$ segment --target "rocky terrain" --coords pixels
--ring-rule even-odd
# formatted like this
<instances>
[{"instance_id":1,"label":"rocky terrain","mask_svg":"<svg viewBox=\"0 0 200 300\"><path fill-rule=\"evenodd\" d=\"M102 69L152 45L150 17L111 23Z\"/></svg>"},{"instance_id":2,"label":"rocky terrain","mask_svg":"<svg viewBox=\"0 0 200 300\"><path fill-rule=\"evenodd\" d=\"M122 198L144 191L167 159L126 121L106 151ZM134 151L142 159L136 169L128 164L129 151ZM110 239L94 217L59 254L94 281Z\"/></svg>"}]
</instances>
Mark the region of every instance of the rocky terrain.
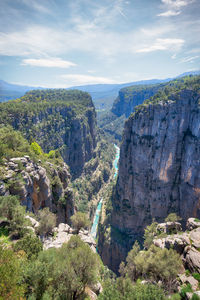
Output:
<instances>
[{"instance_id":1,"label":"rocky terrain","mask_svg":"<svg viewBox=\"0 0 200 300\"><path fill-rule=\"evenodd\" d=\"M73 193L69 186L71 176L68 167L64 162L56 165L48 161L45 164L40 161L36 163L27 156L12 158L9 161L5 160L1 167L0 196L11 195L18 195L20 199L21 204L26 207L26 209L32 212L37 213L39 209L46 207L57 214L57 219L58 223L63 222L68 223L70 222L70 218L74 213L74 204Z\"/></svg>"},{"instance_id":2,"label":"rocky terrain","mask_svg":"<svg viewBox=\"0 0 200 300\"><path fill-rule=\"evenodd\" d=\"M161 223L170 212L175 212L183 218L183 226L189 216L200 217L200 179L199 174L200 130L200 117L199 102L200 94L198 88L199 76L195 82L188 80L187 84L183 86L179 83L175 89L171 87L165 92L159 94L143 105L131 116L125 124L123 139L120 151L119 172L117 183L112 196L112 204L110 237L110 241L106 241L105 234L100 239L103 244L108 243L108 247L102 247L102 256L111 268L117 271L120 261L124 260L133 243L136 239L141 240L144 229L154 219Z\"/></svg>"}]
</instances>

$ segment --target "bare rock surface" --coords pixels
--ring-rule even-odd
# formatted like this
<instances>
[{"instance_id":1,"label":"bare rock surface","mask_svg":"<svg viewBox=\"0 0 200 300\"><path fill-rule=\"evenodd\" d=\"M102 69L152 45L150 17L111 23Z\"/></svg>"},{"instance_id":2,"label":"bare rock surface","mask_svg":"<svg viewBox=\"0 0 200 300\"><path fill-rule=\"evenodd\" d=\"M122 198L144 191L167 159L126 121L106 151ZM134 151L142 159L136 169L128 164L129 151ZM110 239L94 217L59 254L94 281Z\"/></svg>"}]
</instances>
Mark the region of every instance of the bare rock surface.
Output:
<instances>
[{"instance_id":1,"label":"bare rock surface","mask_svg":"<svg viewBox=\"0 0 200 300\"><path fill-rule=\"evenodd\" d=\"M200 195L200 178L199 174L200 166L199 160L200 146L200 112L199 101L200 95L191 89L184 89L175 95L171 94L169 100L160 99L160 102L152 103L143 106L130 116L125 125L120 151L119 170L117 182L112 198L111 229L111 240L109 253L115 258L114 262L110 256L108 259L111 270L117 271L121 260L125 259L135 240L141 239L144 233L144 228L152 223L153 218L158 222L163 222L169 213L174 212L181 217L184 225L189 217L200 218L200 207L199 203ZM102 246L100 250L102 257L104 256L103 251L109 252ZM127 243L123 242L126 239Z\"/></svg>"},{"instance_id":2,"label":"bare rock surface","mask_svg":"<svg viewBox=\"0 0 200 300\"><path fill-rule=\"evenodd\" d=\"M12 158L4 163L4 174L2 179L0 182L0 196L9 195L18 195L22 205L26 206L26 209L32 212L37 213L38 210L45 207L49 207L50 210L57 214L57 219L58 223L63 222L68 223L70 222L70 218L74 213L74 204L73 193L69 186L71 176L68 167L64 162L57 166L47 161L45 166L41 165L41 161L35 162L31 160L29 156L20 157ZM59 198L64 199L65 202L59 203ZM48 166L48 172L47 169L47 164Z\"/></svg>"}]
</instances>

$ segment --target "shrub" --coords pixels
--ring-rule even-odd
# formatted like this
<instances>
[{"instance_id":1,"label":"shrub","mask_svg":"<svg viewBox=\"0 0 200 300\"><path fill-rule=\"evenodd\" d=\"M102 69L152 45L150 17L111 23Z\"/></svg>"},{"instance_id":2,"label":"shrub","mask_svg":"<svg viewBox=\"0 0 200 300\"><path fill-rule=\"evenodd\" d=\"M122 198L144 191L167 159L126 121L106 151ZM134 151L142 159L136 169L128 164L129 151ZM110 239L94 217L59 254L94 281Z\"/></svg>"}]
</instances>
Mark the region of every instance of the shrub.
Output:
<instances>
[{"instance_id":1,"label":"shrub","mask_svg":"<svg viewBox=\"0 0 200 300\"><path fill-rule=\"evenodd\" d=\"M98 300L165 300L165 296L164 293L158 286L149 284L144 284L144 285L140 283L133 284L130 280L129 278L118 278L116 282L114 282L110 280L106 282L102 293L99 295Z\"/></svg>"},{"instance_id":2,"label":"shrub","mask_svg":"<svg viewBox=\"0 0 200 300\"><path fill-rule=\"evenodd\" d=\"M81 212L77 212L76 214L71 217L72 226L77 230L77 233L79 233L80 229L83 228L88 228L90 224L90 221L88 219L86 214Z\"/></svg>"},{"instance_id":3,"label":"shrub","mask_svg":"<svg viewBox=\"0 0 200 300\"><path fill-rule=\"evenodd\" d=\"M175 280L182 264L179 256L174 250L162 249L153 245L146 251L141 251L136 255L132 256L132 251L129 252L127 259L127 264L125 268L126 273L132 280L136 280L141 277L142 278L158 282L158 281L162 281L163 287L169 291L173 290Z\"/></svg>"},{"instance_id":4,"label":"shrub","mask_svg":"<svg viewBox=\"0 0 200 300\"><path fill-rule=\"evenodd\" d=\"M38 219L39 221L38 232L41 236L45 236L52 233L53 228L56 226L56 215L51 212L50 211L48 207L46 207L38 212Z\"/></svg>"},{"instance_id":5,"label":"shrub","mask_svg":"<svg viewBox=\"0 0 200 300\"><path fill-rule=\"evenodd\" d=\"M177 222L181 220L182 220L179 216L178 217L176 213L171 213L165 218L165 222Z\"/></svg>"},{"instance_id":6,"label":"shrub","mask_svg":"<svg viewBox=\"0 0 200 300\"><path fill-rule=\"evenodd\" d=\"M144 246L147 250L153 243L153 240L155 237L157 233L157 229L156 229L158 224L157 222L153 222L153 223L145 228L144 233Z\"/></svg>"},{"instance_id":7,"label":"shrub","mask_svg":"<svg viewBox=\"0 0 200 300\"><path fill-rule=\"evenodd\" d=\"M39 253L37 260L31 262L25 272L25 281L28 287L28 296L30 295L35 296L36 299L82 299L86 286L96 283L99 272L100 264L97 254L93 253L89 246L82 241L78 236L73 236L68 243L63 245L61 248L57 249L53 248Z\"/></svg>"},{"instance_id":8,"label":"shrub","mask_svg":"<svg viewBox=\"0 0 200 300\"><path fill-rule=\"evenodd\" d=\"M34 141L33 143L32 141L30 148L31 146L31 150L33 150L33 152L37 155L42 155L43 153L42 149L36 141Z\"/></svg>"},{"instance_id":9,"label":"shrub","mask_svg":"<svg viewBox=\"0 0 200 300\"><path fill-rule=\"evenodd\" d=\"M0 247L0 299L13 300L23 299L24 291L24 285L20 284L22 277L20 259L14 254L12 250L8 249L4 249L1 244Z\"/></svg>"},{"instance_id":10,"label":"shrub","mask_svg":"<svg viewBox=\"0 0 200 300\"><path fill-rule=\"evenodd\" d=\"M26 225L27 225L27 221L25 218L25 207L22 207L17 197L9 195L10 196L0 196L0 216L1 218L5 218L8 222L9 223L8 227L9 231L13 234L18 234L16 235L22 236L27 232Z\"/></svg>"},{"instance_id":11,"label":"shrub","mask_svg":"<svg viewBox=\"0 0 200 300\"><path fill-rule=\"evenodd\" d=\"M26 254L29 260L31 258L36 258L38 255L40 251L42 251L43 248L42 243L39 239L38 237L37 237L33 234L29 234L27 235L26 235L21 239L14 245L14 250L16 251L23 250Z\"/></svg>"}]
</instances>

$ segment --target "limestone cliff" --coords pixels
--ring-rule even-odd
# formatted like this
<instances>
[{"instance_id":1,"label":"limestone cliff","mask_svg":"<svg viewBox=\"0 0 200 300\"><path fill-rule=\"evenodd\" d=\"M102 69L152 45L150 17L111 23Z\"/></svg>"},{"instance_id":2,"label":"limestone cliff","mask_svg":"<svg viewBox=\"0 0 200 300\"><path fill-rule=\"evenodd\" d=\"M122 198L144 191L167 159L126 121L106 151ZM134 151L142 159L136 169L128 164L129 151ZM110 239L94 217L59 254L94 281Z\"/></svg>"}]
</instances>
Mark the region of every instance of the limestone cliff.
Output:
<instances>
[{"instance_id":1,"label":"limestone cliff","mask_svg":"<svg viewBox=\"0 0 200 300\"><path fill-rule=\"evenodd\" d=\"M195 78L185 79L184 83L178 82L166 88L164 92L158 94L141 106L137 108L135 113L131 116L125 124L123 139L120 151L119 172L117 183L112 196L111 230L109 246L107 250L109 258L107 259L109 266L117 272L120 261L125 258L135 239L141 240L145 226L151 223L154 218L158 221L162 221L170 212L175 212L182 217L184 222L189 216L200 217L200 109L199 105L200 93L200 77ZM104 248L101 253L104 257Z\"/></svg>"},{"instance_id":2,"label":"limestone cliff","mask_svg":"<svg viewBox=\"0 0 200 300\"><path fill-rule=\"evenodd\" d=\"M35 162L28 156L12 158L9 160L4 160L4 163L1 163L0 196L9 195L18 195L22 205L26 206L26 209L35 213L40 209L45 207L49 207L51 211L57 214L57 222L70 223L70 218L74 213L74 203L73 194L69 186L71 176L70 175L67 165L63 162L56 165L50 162L46 161L42 163L41 161Z\"/></svg>"}]
</instances>

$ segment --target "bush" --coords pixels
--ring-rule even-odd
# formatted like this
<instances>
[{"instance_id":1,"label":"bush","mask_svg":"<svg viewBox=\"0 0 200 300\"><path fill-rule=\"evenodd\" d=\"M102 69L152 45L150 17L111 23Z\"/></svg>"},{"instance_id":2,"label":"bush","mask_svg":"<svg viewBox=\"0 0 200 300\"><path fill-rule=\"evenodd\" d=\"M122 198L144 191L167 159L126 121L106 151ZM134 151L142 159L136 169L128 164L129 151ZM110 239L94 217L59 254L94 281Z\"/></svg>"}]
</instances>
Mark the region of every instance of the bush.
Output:
<instances>
[{"instance_id":1,"label":"bush","mask_svg":"<svg viewBox=\"0 0 200 300\"><path fill-rule=\"evenodd\" d=\"M57 249L54 248L41 252L36 260L31 262L27 267L25 273L25 281L28 287L28 296L32 295L37 299L85 299L80 297L84 296L85 287L96 283L99 272L100 264L97 254L93 253L89 246L82 241L78 236L73 236L68 243L63 245L61 248Z\"/></svg>"},{"instance_id":2,"label":"bush","mask_svg":"<svg viewBox=\"0 0 200 300\"><path fill-rule=\"evenodd\" d=\"M90 223L89 219L88 219L86 214L81 212L77 212L76 214L71 217L72 226L77 230L77 233L79 233L80 229L83 228L88 228L90 224Z\"/></svg>"},{"instance_id":3,"label":"bush","mask_svg":"<svg viewBox=\"0 0 200 300\"><path fill-rule=\"evenodd\" d=\"M42 149L36 141L34 141L33 143L32 141L30 148L31 146L31 150L33 150L33 152L37 155L43 155L43 150Z\"/></svg>"},{"instance_id":4,"label":"bush","mask_svg":"<svg viewBox=\"0 0 200 300\"><path fill-rule=\"evenodd\" d=\"M29 154L30 150L30 147L28 143L23 137L20 132L16 131L15 132L11 126L7 126L7 127L0 128L0 160L1 162L3 158L7 158L8 159L13 157L25 155Z\"/></svg>"},{"instance_id":5,"label":"bush","mask_svg":"<svg viewBox=\"0 0 200 300\"><path fill-rule=\"evenodd\" d=\"M0 245L0 299L12 300L25 299L23 298L22 298L24 294L24 285L20 284L22 277L21 266L20 259L14 254L12 250L8 249L3 249L2 245Z\"/></svg>"},{"instance_id":6,"label":"bush","mask_svg":"<svg viewBox=\"0 0 200 300\"><path fill-rule=\"evenodd\" d=\"M161 281L165 289L169 291L173 290L175 280L180 269L182 264L179 256L174 250L162 249L153 245L146 251L141 251L136 255L132 257L132 251L130 251L127 257L127 264L125 268L126 273L132 280L136 280L139 278L143 278L148 280L157 281L155 282Z\"/></svg>"},{"instance_id":7,"label":"bush","mask_svg":"<svg viewBox=\"0 0 200 300\"><path fill-rule=\"evenodd\" d=\"M153 240L155 237L157 233L157 229L156 229L158 224L157 222L153 222L153 223L145 228L144 233L144 246L147 250L153 243Z\"/></svg>"},{"instance_id":8,"label":"bush","mask_svg":"<svg viewBox=\"0 0 200 300\"><path fill-rule=\"evenodd\" d=\"M116 282L110 281L112 280L107 281L104 287L103 292L99 295L98 300L165 300L165 296L164 293L158 286L149 284L144 284L144 285L140 283L133 284L130 280L129 278L118 278Z\"/></svg>"},{"instance_id":9,"label":"bush","mask_svg":"<svg viewBox=\"0 0 200 300\"><path fill-rule=\"evenodd\" d=\"M27 225L27 221L25 218L25 207L21 206L19 201L17 197L16 196L12 196L8 195L10 196L0 196L0 218L5 218L8 222L9 223L8 228L11 233L17 235L22 236L27 232L26 225Z\"/></svg>"},{"instance_id":10,"label":"bush","mask_svg":"<svg viewBox=\"0 0 200 300\"><path fill-rule=\"evenodd\" d=\"M35 258L37 257L40 251L42 251L43 248L42 243L39 239L38 237L37 237L33 234L29 234L25 236L14 245L14 250L17 251L23 250L26 254L28 258L28 259Z\"/></svg>"},{"instance_id":11,"label":"bush","mask_svg":"<svg viewBox=\"0 0 200 300\"><path fill-rule=\"evenodd\" d=\"M46 207L38 212L38 219L39 221L38 232L41 236L45 236L52 233L53 228L56 226L56 215L51 212L50 211L48 207Z\"/></svg>"},{"instance_id":12,"label":"bush","mask_svg":"<svg viewBox=\"0 0 200 300\"><path fill-rule=\"evenodd\" d=\"M181 220L183 219L176 215L178 214L175 213L171 213L165 218L165 222L177 222Z\"/></svg>"}]
</instances>

